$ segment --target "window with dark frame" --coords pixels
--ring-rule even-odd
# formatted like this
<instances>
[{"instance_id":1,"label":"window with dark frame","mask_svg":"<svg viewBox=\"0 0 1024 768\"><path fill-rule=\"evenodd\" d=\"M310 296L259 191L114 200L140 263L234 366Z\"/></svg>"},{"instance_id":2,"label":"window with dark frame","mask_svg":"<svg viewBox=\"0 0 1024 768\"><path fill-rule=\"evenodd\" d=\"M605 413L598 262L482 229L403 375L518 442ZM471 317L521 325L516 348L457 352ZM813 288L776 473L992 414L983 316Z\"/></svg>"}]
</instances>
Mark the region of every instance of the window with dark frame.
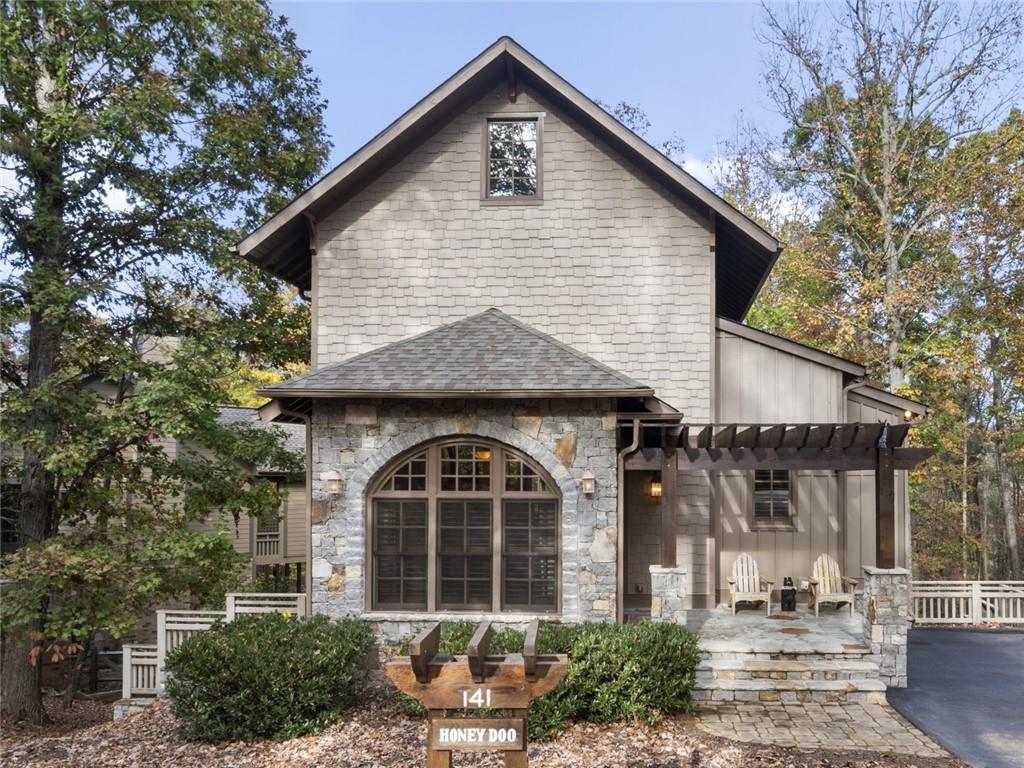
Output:
<instances>
[{"instance_id":1,"label":"window with dark frame","mask_svg":"<svg viewBox=\"0 0 1024 768\"><path fill-rule=\"evenodd\" d=\"M371 610L492 611L507 609L544 613L558 610L559 556L559 501L549 477L514 450L484 441L438 442L403 460L383 478L370 498Z\"/></svg>"},{"instance_id":2,"label":"window with dark frame","mask_svg":"<svg viewBox=\"0 0 1024 768\"><path fill-rule=\"evenodd\" d=\"M503 525L503 609L531 609L542 608L553 609L556 603L558 556L558 523L557 506L553 501L506 500L504 504Z\"/></svg>"},{"instance_id":3,"label":"window with dark frame","mask_svg":"<svg viewBox=\"0 0 1024 768\"><path fill-rule=\"evenodd\" d=\"M492 119L487 122L487 180L486 193L488 198L522 198L537 197L539 193L538 167L539 121L535 119L517 119Z\"/></svg>"},{"instance_id":4,"label":"window with dark frame","mask_svg":"<svg viewBox=\"0 0 1024 768\"><path fill-rule=\"evenodd\" d=\"M490 500L460 500L444 499L438 501L438 607L443 608L490 608L492 580L492 506Z\"/></svg>"},{"instance_id":5,"label":"window with dark frame","mask_svg":"<svg viewBox=\"0 0 1024 768\"><path fill-rule=\"evenodd\" d=\"M753 487L753 516L754 522L768 525L777 524L789 524L791 520L791 483L789 471L772 469L764 470L754 470Z\"/></svg>"},{"instance_id":6,"label":"window with dark frame","mask_svg":"<svg viewBox=\"0 0 1024 768\"><path fill-rule=\"evenodd\" d=\"M425 610L427 606L427 506L426 500L376 499L373 508L374 521L373 536L374 603L381 608L408 610Z\"/></svg>"}]
</instances>

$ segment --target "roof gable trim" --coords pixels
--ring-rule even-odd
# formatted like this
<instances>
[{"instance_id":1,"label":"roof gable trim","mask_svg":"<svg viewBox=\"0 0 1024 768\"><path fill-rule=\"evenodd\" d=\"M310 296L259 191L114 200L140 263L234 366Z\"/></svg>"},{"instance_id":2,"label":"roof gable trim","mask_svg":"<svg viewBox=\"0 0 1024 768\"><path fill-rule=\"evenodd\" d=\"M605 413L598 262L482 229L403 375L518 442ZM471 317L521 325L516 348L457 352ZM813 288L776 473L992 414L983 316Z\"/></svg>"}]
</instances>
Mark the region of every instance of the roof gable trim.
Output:
<instances>
[{"instance_id":1,"label":"roof gable trim","mask_svg":"<svg viewBox=\"0 0 1024 768\"><path fill-rule=\"evenodd\" d=\"M247 256L262 243L294 220L377 154L430 114L438 106L453 95L500 56L507 54L534 77L567 100L577 109L612 135L681 188L738 229L760 247L773 252L780 250L780 243L771 235L654 148L510 38L504 37L499 39L357 151L237 244L238 255Z\"/></svg>"}]
</instances>

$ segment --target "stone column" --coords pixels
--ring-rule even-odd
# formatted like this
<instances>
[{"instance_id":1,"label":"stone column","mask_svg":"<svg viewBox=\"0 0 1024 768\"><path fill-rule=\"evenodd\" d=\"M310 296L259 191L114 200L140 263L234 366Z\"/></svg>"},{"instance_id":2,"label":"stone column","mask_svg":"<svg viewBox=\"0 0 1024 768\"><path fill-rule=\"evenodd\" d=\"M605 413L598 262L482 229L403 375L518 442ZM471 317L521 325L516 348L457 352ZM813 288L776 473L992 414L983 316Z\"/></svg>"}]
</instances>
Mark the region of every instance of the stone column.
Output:
<instances>
[{"instance_id":1,"label":"stone column","mask_svg":"<svg viewBox=\"0 0 1024 768\"><path fill-rule=\"evenodd\" d=\"M870 646L872 655L878 656L881 680L891 687L907 687L907 635L909 626L910 586L910 572L903 568L885 569L865 565L863 626L866 644Z\"/></svg>"},{"instance_id":2,"label":"stone column","mask_svg":"<svg viewBox=\"0 0 1024 768\"><path fill-rule=\"evenodd\" d=\"M668 567L657 565L651 565L649 570L651 575L651 619L655 621L663 621L686 625L687 580L687 570L685 566Z\"/></svg>"}]
</instances>

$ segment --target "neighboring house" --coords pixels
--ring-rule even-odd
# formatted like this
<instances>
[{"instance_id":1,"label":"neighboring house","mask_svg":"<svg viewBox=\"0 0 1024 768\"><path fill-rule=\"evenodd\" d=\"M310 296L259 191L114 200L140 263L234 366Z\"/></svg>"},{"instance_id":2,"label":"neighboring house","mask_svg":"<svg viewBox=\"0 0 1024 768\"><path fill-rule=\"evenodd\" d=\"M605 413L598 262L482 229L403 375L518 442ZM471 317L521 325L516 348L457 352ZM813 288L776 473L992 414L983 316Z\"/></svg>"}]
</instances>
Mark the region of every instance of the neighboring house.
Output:
<instances>
[{"instance_id":1,"label":"neighboring house","mask_svg":"<svg viewBox=\"0 0 1024 768\"><path fill-rule=\"evenodd\" d=\"M228 515L208 519L202 527L206 529L223 528L232 536L236 551L249 556L252 576L268 569L273 570L288 565L295 565L299 591L304 590L302 570L306 560L306 549L309 538L309 519L306 503L307 494L303 476L290 475L284 468L269 466L252 467L253 476L274 482L286 496L278 518L271 520L243 517L237 523ZM261 421L255 408L235 406L221 406L218 422L224 425L241 425L251 427L269 427ZM305 428L301 425L277 423L276 428L286 432L286 448L302 455L305 450Z\"/></svg>"},{"instance_id":2,"label":"neighboring house","mask_svg":"<svg viewBox=\"0 0 1024 768\"><path fill-rule=\"evenodd\" d=\"M750 553L779 587L785 575L806 580L818 555L828 552L854 577L866 566L910 565L907 472L926 453L902 447L906 421L926 413L922 405L867 385L863 366L742 325L781 248L777 240L623 126L509 38L502 38L239 244L238 253L298 287L312 302L312 372L267 388L263 419L310 425L311 519L309 593L314 612L361 615L396 633L411 621L452 615L519 621L538 615L569 621L669 616L722 601L736 555Z\"/></svg>"}]
</instances>

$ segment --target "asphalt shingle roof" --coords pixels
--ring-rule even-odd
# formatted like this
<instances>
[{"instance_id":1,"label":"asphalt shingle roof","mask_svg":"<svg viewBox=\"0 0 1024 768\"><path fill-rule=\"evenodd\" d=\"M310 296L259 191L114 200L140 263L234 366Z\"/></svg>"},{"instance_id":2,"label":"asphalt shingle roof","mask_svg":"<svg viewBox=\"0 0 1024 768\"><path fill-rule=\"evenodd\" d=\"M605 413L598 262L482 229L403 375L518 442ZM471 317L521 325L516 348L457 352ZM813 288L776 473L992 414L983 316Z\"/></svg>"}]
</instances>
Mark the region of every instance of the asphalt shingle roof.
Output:
<instances>
[{"instance_id":1,"label":"asphalt shingle roof","mask_svg":"<svg viewBox=\"0 0 1024 768\"><path fill-rule=\"evenodd\" d=\"M218 423L225 426L240 424L250 427L272 429L283 431L285 435L285 448L294 454L305 455L305 425L279 422L273 424L265 422L260 419L258 409L244 406L221 406L217 418ZM282 467L265 465L257 467L257 473L273 473L283 471Z\"/></svg>"},{"instance_id":2,"label":"asphalt shingle roof","mask_svg":"<svg viewBox=\"0 0 1024 768\"><path fill-rule=\"evenodd\" d=\"M464 319L354 357L346 361L261 389L259 394L269 397L383 396L426 395L454 397L467 396L578 396L585 393L597 396L653 395L652 389L494 308Z\"/></svg>"}]
</instances>

